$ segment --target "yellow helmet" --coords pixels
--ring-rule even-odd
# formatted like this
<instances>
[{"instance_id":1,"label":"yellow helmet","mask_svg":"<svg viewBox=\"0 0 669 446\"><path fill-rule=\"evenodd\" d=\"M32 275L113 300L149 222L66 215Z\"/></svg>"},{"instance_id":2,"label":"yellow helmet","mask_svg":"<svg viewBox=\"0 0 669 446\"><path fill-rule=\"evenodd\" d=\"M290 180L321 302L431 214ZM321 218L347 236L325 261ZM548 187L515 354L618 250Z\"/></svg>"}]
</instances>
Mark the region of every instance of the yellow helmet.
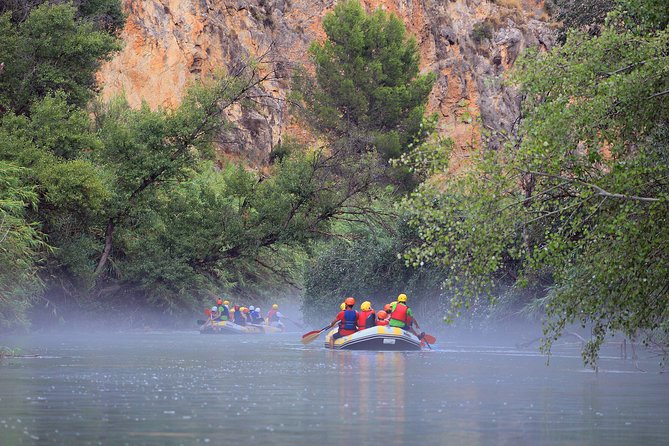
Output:
<instances>
[{"instance_id":1,"label":"yellow helmet","mask_svg":"<svg viewBox=\"0 0 669 446\"><path fill-rule=\"evenodd\" d=\"M223 304L227 306L231 304L230 303L228 300L226 300L222 302L224 303Z\"/></svg>"},{"instance_id":2,"label":"yellow helmet","mask_svg":"<svg viewBox=\"0 0 669 446\"><path fill-rule=\"evenodd\" d=\"M344 302L342 302L340 306L340 308L342 311L345 310L346 306Z\"/></svg>"},{"instance_id":3,"label":"yellow helmet","mask_svg":"<svg viewBox=\"0 0 669 446\"><path fill-rule=\"evenodd\" d=\"M397 299L398 302L401 302L406 303L407 301L407 295L405 294L400 294Z\"/></svg>"},{"instance_id":4,"label":"yellow helmet","mask_svg":"<svg viewBox=\"0 0 669 446\"><path fill-rule=\"evenodd\" d=\"M360 309L363 311L367 311L371 309L371 303L368 301L366 301L361 304Z\"/></svg>"},{"instance_id":5,"label":"yellow helmet","mask_svg":"<svg viewBox=\"0 0 669 446\"><path fill-rule=\"evenodd\" d=\"M276 310L277 308L278 310L278 305L277 304L273 304L272 307L272 308Z\"/></svg>"}]
</instances>

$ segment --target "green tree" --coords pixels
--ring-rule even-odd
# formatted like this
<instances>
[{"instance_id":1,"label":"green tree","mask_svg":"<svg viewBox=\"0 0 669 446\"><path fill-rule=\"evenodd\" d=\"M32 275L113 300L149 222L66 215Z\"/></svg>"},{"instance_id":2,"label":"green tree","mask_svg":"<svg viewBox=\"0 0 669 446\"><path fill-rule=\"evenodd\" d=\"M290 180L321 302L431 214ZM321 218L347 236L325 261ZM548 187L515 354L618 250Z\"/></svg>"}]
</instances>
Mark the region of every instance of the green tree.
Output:
<instances>
[{"instance_id":1,"label":"green tree","mask_svg":"<svg viewBox=\"0 0 669 446\"><path fill-rule=\"evenodd\" d=\"M664 22L656 20L652 7L647 21L619 9L608 16L609 23L597 37L574 31L568 33L565 44L547 53L530 51L518 61L515 77L525 98L519 139L510 139L503 151L479 153L469 166L456 175L444 175L448 153L428 146L418 159L437 160L427 163L408 162L412 167L439 166L405 204L413 214L412 224L417 226L424 244L406 253L409 262L434 261L452 271L448 284L460 294L452 303L457 307L471 303L478 296L491 295L494 286L504 280L522 289L527 283L544 286L545 296L539 302L546 312L544 347L546 351L570 323L591 327L592 337L583 352L584 360L593 366L607 334L616 332L660 346L666 355L669 345L669 236L667 220L669 213L669 127L669 33ZM640 23L654 23L665 28L636 26ZM651 7L655 2L636 2Z\"/></svg>"},{"instance_id":2,"label":"green tree","mask_svg":"<svg viewBox=\"0 0 669 446\"><path fill-rule=\"evenodd\" d=\"M0 328L9 328L27 325L26 312L40 291L42 284L37 274L36 263L42 259L46 246L35 224L26 220L26 208L37 204L37 196L32 189L21 184L21 175L25 174L24 170L8 163L0 161Z\"/></svg>"},{"instance_id":3,"label":"green tree","mask_svg":"<svg viewBox=\"0 0 669 446\"><path fill-rule=\"evenodd\" d=\"M367 15L357 0L340 2L322 21L327 38L323 43L314 42L309 50L316 71L313 77L304 72L296 78L296 89L300 94L304 119L319 133L327 137L332 147L340 147L354 153L376 150L385 160L397 157L421 134L426 103L435 79L434 73L420 75L418 48L414 38L408 36L402 22L394 15L389 15L379 9Z\"/></svg>"},{"instance_id":4,"label":"green tree","mask_svg":"<svg viewBox=\"0 0 669 446\"><path fill-rule=\"evenodd\" d=\"M112 53L120 48L120 41L107 31L101 31L94 22L82 17L77 17L77 10L72 4L52 5L45 3L31 10L25 20L15 23L10 12L0 15L0 61L3 65L0 75L0 114L12 111L18 114L24 114L28 112L33 101L59 91L65 92L69 103L83 106L92 98L96 87L95 73L99 70L101 61L109 58ZM112 6L114 2L105 2ZM92 7L90 1L87 7Z\"/></svg>"},{"instance_id":5,"label":"green tree","mask_svg":"<svg viewBox=\"0 0 669 446\"><path fill-rule=\"evenodd\" d=\"M346 296L354 296L359 303L367 300L371 301L377 310L383 309L383 305L394 301L399 293L408 294L411 300L411 306L415 307L425 302L429 305L437 305L444 272L433 266L408 267L400 255L417 240L415 233L402 221L401 217L388 210L389 219L396 222L385 226L379 225L368 226L359 224L355 224L353 229L339 230L353 235L350 239L338 238L324 243L317 256L309 261L305 277L304 303L303 308L306 319L319 321L338 311L340 304Z\"/></svg>"}]
</instances>

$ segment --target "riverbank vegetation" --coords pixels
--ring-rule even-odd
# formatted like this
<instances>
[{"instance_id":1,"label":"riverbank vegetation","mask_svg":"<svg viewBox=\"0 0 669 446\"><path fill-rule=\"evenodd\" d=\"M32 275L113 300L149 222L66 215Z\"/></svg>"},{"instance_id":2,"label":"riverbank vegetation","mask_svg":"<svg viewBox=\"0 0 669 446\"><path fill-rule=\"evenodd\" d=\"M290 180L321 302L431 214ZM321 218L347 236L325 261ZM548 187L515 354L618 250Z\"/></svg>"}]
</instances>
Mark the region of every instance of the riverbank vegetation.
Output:
<instances>
[{"instance_id":1,"label":"riverbank vegetation","mask_svg":"<svg viewBox=\"0 0 669 446\"><path fill-rule=\"evenodd\" d=\"M412 295L412 304L453 319L460 313L495 309L511 314L533 314L545 318L545 351L573 323L593 330L583 358L593 365L606 336L617 332L667 350L669 283L668 183L669 179L669 80L667 12L660 0L603 1L591 19L560 8L567 23L585 29L565 28L564 43L544 53L531 48L518 60L511 79L523 98L522 113L512 134L482 135L507 142L496 152L476 146L469 163L454 171L449 164L453 141L435 134L437 119L425 111L435 75L420 72L418 46L397 17L378 10L369 14L355 1L340 2L323 20L326 39L311 46L309 66L295 72L291 103L316 142L312 144L289 140L268 155L268 163L262 171L214 157L216 134L232 125L223 113L230 107L250 107L274 72L267 60L245 61L191 86L181 105L172 110L129 107L122 97L103 104L97 97L96 70L122 46L117 34L125 21L118 0L54 3L41 1L5 3L0 10L0 328L5 329L58 321L74 311L123 317L129 309L148 308L161 314L187 315L218 294L261 301L282 293L303 294L305 316L316 319L335 311L344 295L364 296L380 303L391 300L400 288Z\"/></svg>"}]
</instances>

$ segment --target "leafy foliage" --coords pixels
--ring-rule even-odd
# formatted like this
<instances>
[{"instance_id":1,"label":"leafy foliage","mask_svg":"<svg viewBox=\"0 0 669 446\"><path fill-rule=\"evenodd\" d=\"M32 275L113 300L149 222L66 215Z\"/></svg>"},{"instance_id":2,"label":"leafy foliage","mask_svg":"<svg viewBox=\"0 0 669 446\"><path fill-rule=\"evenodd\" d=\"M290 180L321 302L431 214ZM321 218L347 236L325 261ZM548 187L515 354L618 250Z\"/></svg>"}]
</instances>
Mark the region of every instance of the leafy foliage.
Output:
<instances>
[{"instance_id":1,"label":"leafy foliage","mask_svg":"<svg viewBox=\"0 0 669 446\"><path fill-rule=\"evenodd\" d=\"M98 30L95 24L89 21L77 18L77 9L70 4L52 5L46 3L33 9L25 20L14 24L10 12L0 16L0 62L4 63L4 67L0 74L0 115L10 110L18 114L27 114L33 101L59 91L65 92L69 103L83 106L92 98L95 88L95 74L99 67L101 61L120 48L118 40L108 32Z\"/></svg>"},{"instance_id":2,"label":"leafy foliage","mask_svg":"<svg viewBox=\"0 0 669 446\"><path fill-rule=\"evenodd\" d=\"M11 164L0 161L0 329L27 325L26 312L41 288L41 282L36 273L36 264L42 257L45 247L42 237L35 225L26 220L25 214L26 207L35 205L37 197L32 188L21 185L20 176L26 172Z\"/></svg>"},{"instance_id":3,"label":"leafy foliage","mask_svg":"<svg viewBox=\"0 0 669 446\"><path fill-rule=\"evenodd\" d=\"M374 309L382 309L385 304L395 301L399 293L404 293L410 296L412 308L425 301L429 305L434 305L440 293L443 272L437 268L428 266L408 267L399 254L408 248L416 239L415 234L402 222L400 217L391 213L389 217L401 223L385 228L376 225L371 231L365 226L356 225L353 232L355 236L352 241L339 238L327 244L322 252L310 262L305 275L304 312L306 319L322 321L323 316L335 313L345 296L354 296L359 303L366 300L372 301Z\"/></svg>"},{"instance_id":4,"label":"leafy foliage","mask_svg":"<svg viewBox=\"0 0 669 446\"><path fill-rule=\"evenodd\" d=\"M495 284L506 283L520 287L539 284L545 287L547 295L542 301L547 316L544 347L547 351L569 323L591 327L592 337L583 352L585 362L595 365L598 352L608 333L621 332L630 337L642 336L650 344L658 334L667 353L669 298L669 234L667 225L669 190L668 100L669 84L669 30L630 26L631 17L620 11L609 16L610 24L595 37L576 31L569 32L565 44L548 53L528 52L518 61L515 78L525 96L519 140L510 139L504 150L480 153L458 175L444 176L446 169L438 168L404 204L413 216L411 224L417 227L424 244L406 253L409 263L433 261L451 270L448 283L458 294L452 303L457 308L471 304L474 299L490 295ZM437 160L448 161L448 151L427 150Z\"/></svg>"},{"instance_id":5,"label":"leafy foliage","mask_svg":"<svg viewBox=\"0 0 669 446\"><path fill-rule=\"evenodd\" d=\"M407 37L403 23L394 15L388 15L379 9L367 16L358 1L340 2L322 21L327 38L323 43L315 42L309 50L315 69L315 76L310 76L305 70L295 81L303 107L303 116L313 129L324 135L334 145L345 147L354 154L375 150L386 160L400 156L421 132L426 103L435 79L434 73L419 75L419 54L415 39Z\"/></svg>"}]
</instances>

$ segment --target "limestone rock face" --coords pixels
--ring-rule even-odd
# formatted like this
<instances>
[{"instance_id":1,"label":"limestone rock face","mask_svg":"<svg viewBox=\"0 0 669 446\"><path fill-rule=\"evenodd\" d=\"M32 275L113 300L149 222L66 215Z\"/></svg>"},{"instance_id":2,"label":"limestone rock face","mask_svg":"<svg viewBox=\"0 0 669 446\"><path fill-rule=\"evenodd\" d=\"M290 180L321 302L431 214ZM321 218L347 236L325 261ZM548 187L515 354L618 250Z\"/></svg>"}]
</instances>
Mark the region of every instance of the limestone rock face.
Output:
<instances>
[{"instance_id":1,"label":"limestone rock face","mask_svg":"<svg viewBox=\"0 0 669 446\"><path fill-rule=\"evenodd\" d=\"M126 44L123 50L102 68L99 77L105 99L123 93L133 107L145 102L152 107L173 107L178 104L189 82L218 70L229 68L242 61L265 54L281 77L268 82L263 93L271 97L252 109L232 108L227 114L236 127L221 134L218 143L221 151L231 157L241 157L257 165L265 163L272 148L288 134L304 131L290 115L286 100L289 91L291 66L308 62L307 48L314 39L324 39L320 19L337 4L330 0L124 0L128 19L122 36ZM428 108L440 114L440 131L456 140L462 157L466 157L468 148L480 141L482 125L489 129L511 131L519 113L519 96L502 81L523 48L531 46L549 50L554 40L552 28L545 20L542 2L537 0L362 0L369 10L379 7L398 15L419 43L423 71L435 71L437 77ZM498 142L493 138L488 144L495 146Z\"/></svg>"}]
</instances>

